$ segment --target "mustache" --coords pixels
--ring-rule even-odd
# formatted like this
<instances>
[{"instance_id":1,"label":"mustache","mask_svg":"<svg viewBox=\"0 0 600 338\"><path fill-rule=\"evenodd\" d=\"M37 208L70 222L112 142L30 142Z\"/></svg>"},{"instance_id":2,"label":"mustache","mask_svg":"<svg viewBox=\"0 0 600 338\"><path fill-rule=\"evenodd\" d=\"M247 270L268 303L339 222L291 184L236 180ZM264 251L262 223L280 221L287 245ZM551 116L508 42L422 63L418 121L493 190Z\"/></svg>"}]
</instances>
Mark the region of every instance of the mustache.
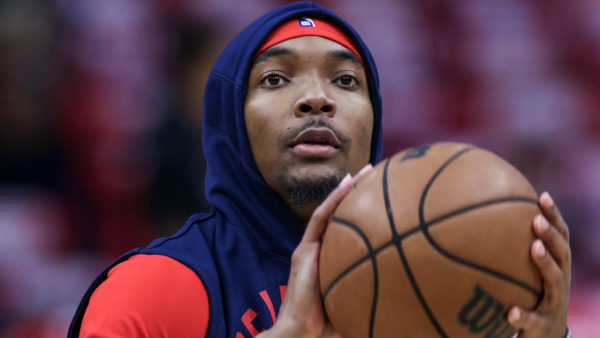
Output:
<instances>
[{"instance_id":1,"label":"mustache","mask_svg":"<svg viewBox=\"0 0 600 338\"><path fill-rule=\"evenodd\" d=\"M313 127L324 127L332 131L338 139L342 144L346 144L350 142L350 137L335 127L328 121L323 119L313 118L305 122L300 126L288 129L280 136L279 140L281 145L287 145L291 143L297 136L306 130Z\"/></svg>"}]
</instances>

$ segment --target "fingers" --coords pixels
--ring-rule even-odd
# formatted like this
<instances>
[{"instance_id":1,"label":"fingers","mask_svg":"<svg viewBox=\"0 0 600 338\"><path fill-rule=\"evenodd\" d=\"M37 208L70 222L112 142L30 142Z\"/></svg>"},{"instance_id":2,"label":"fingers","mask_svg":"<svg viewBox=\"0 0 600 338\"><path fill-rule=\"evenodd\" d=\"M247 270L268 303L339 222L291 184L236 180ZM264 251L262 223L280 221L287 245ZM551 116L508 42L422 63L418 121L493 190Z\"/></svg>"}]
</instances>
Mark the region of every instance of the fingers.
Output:
<instances>
[{"instance_id":1,"label":"fingers","mask_svg":"<svg viewBox=\"0 0 600 338\"><path fill-rule=\"evenodd\" d=\"M369 166L362 169L353 179L349 174L344 177L336 189L316 208L307 225L303 238L293 253L287 292L280 310L280 318L276 323L279 333L287 332L279 336L301 336L292 333L309 333L313 336L333 332L324 315L323 308L321 301L318 280L318 258L320 251L320 237L330 217L343 198L348 192L356 181L370 170Z\"/></svg>"},{"instance_id":2,"label":"fingers","mask_svg":"<svg viewBox=\"0 0 600 338\"><path fill-rule=\"evenodd\" d=\"M320 237L327 222L330 216L342 199L352 187L352 180L350 174L347 174L342 180L338 186L315 210L309 221L301 242L312 241L317 241Z\"/></svg>"},{"instance_id":3,"label":"fingers","mask_svg":"<svg viewBox=\"0 0 600 338\"><path fill-rule=\"evenodd\" d=\"M306 296L316 291L312 289L319 287L314 280L318 270L317 259L319 252L319 245L316 243L308 243L299 247L294 252L292 256L292 263L290 271L290 275L288 281L288 291L285 293L287 298L289 293L289 298L295 298L297 292L302 293L298 300L294 302L300 305L304 308L310 308L310 297Z\"/></svg>"},{"instance_id":4,"label":"fingers","mask_svg":"<svg viewBox=\"0 0 600 338\"><path fill-rule=\"evenodd\" d=\"M548 330L549 325L546 322L549 320L545 317L541 316L535 312L526 311L519 307L515 306L510 309L508 316L508 321L513 327L519 331L532 332L539 333L535 336L546 337Z\"/></svg>"},{"instance_id":5,"label":"fingers","mask_svg":"<svg viewBox=\"0 0 600 338\"><path fill-rule=\"evenodd\" d=\"M556 262L549 253L541 240L537 238L534 242L531 248L531 254L541 273L544 286L543 288L544 292L543 300L540 304L541 310L551 309L559 305L561 292L563 290L562 286L564 278L564 274Z\"/></svg>"},{"instance_id":6,"label":"fingers","mask_svg":"<svg viewBox=\"0 0 600 338\"><path fill-rule=\"evenodd\" d=\"M560 267L564 269L569 267L571 258L569 245L567 241L556 227L552 226L544 216L540 215L535 217L533 224L534 230L536 234L543 242Z\"/></svg>"},{"instance_id":7,"label":"fingers","mask_svg":"<svg viewBox=\"0 0 600 338\"><path fill-rule=\"evenodd\" d=\"M526 311L518 307L514 307L509 311L508 320L516 328L522 331L519 337L527 338L534 337L562 337L566 326L566 313L567 315L570 282L571 254L568 228L550 195L546 191L540 196L539 203L542 214L535 216L532 226L537 238L531 246L531 256L539 270L543 281L543 296L535 311Z\"/></svg>"},{"instance_id":8,"label":"fingers","mask_svg":"<svg viewBox=\"0 0 600 338\"><path fill-rule=\"evenodd\" d=\"M278 318L274 325L275 329L272 336L278 337L317 336L322 332L326 324L324 318L323 307L320 298L320 294L318 280L318 266L317 259L319 252L319 243L315 242L308 242L297 247L292 256L292 261L286 294L281 306Z\"/></svg>"},{"instance_id":9,"label":"fingers","mask_svg":"<svg viewBox=\"0 0 600 338\"><path fill-rule=\"evenodd\" d=\"M565 298L563 293L566 293L568 299L568 291L570 282L571 260L571 251L568 240L569 236L568 228L557 207L548 193L544 192L540 197L540 206L544 215L539 215L534 219L533 226L535 234L540 238L533 243L531 250L531 254L534 261L538 267L544 281L544 291L545 295L541 306L559 306L560 298Z\"/></svg>"},{"instance_id":10,"label":"fingers","mask_svg":"<svg viewBox=\"0 0 600 338\"><path fill-rule=\"evenodd\" d=\"M355 184L363 177L373 169L373 166L370 164L368 164L360 170L354 177L353 179L353 183Z\"/></svg>"},{"instance_id":11,"label":"fingers","mask_svg":"<svg viewBox=\"0 0 600 338\"><path fill-rule=\"evenodd\" d=\"M322 233L330 217L343 198L356 183L362 177L368 173L372 168L372 164L368 164L360 170L353 179L349 173L344 177L338 186L314 211L308 224L302 239L302 242L319 240Z\"/></svg>"},{"instance_id":12,"label":"fingers","mask_svg":"<svg viewBox=\"0 0 600 338\"><path fill-rule=\"evenodd\" d=\"M539 203L546 219L553 225L568 243L569 241L569 231L565 221L559 211L556 205L548 192L543 192L540 196Z\"/></svg>"}]
</instances>

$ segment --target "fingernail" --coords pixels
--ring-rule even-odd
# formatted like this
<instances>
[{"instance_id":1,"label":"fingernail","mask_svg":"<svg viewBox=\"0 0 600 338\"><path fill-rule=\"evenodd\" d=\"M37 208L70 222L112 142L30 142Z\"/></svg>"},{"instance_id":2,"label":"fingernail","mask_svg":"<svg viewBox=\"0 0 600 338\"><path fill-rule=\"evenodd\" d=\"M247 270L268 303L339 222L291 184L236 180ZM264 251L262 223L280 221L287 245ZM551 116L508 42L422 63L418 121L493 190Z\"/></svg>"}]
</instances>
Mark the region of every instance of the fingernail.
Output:
<instances>
[{"instance_id":1,"label":"fingernail","mask_svg":"<svg viewBox=\"0 0 600 338\"><path fill-rule=\"evenodd\" d=\"M541 257L543 257L545 253L545 249L543 244L541 240L537 239L539 240L534 241L533 246L533 250L536 256Z\"/></svg>"},{"instance_id":2,"label":"fingernail","mask_svg":"<svg viewBox=\"0 0 600 338\"><path fill-rule=\"evenodd\" d=\"M534 221L537 231L541 233L545 232L549 228L549 224L547 220L540 214L541 215L537 215Z\"/></svg>"},{"instance_id":3,"label":"fingernail","mask_svg":"<svg viewBox=\"0 0 600 338\"><path fill-rule=\"evenodd\" d=\"M521 315L521 314L518 308L514 307L513 307L510 312L508 318L511 323L513 323L519 320Z\"/></svg>"},{"instance_id":4,"label":"fingernail","mask_svg":"<svg viewBox=\"0 0 600 338\"><path fill-rule=\"evenodd\" d=\"M547 191L546 191L541 194L540 198L543 202L544 200L546 201L545 203L548 207L552 207L554 206L554 202L550 195Z\"/></svg>"},{"instance_id":5,"label":"fingernail","mask_svg":"<svg viewBox=\"0 0 600 338\"><path fill-rule=\"evenodd\" d=\"M367 171L368 170L372 169L372 165L370 163L368 164L361 169L357 175L357 176Z\"/></svg>"},{"instance_id":6,"label":"fingernail","mask_svg":"<svg viewBox=\"0 0 600 338\"><path fill-rule=\"evenodd\" d=\"M348 184L351 180L351 175L348 173L342 180L339 185L340 187L344 187L344 186L348 185Z\"/></svg>"}]
</instances>

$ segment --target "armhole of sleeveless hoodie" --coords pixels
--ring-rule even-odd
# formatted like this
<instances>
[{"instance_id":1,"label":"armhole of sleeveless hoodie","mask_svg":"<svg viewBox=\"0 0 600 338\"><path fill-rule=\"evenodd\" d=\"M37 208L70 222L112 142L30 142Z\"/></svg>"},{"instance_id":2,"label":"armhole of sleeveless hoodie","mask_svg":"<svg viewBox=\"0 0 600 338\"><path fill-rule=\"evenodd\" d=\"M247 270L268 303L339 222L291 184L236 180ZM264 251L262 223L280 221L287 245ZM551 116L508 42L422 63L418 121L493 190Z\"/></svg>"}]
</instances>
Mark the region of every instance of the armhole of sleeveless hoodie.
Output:
<instances>
[{"instance_id":1,"label":"armhole of sleeveless hoodie","mask_svg":"<svg viewBox=\"0 0 600 338\"><path fill-rule=\"evenodd\" d=\"M138 254L117 265L110 270L106 279L93 293L83 319L80 333L80 337L97 334L116 336L160 336L164 331L175 336L183 336L192 334L196 336L205 336L209 325L210 314L208 294L204 284L194 271L173 258L161 255Z\"/></svg>"}]
</instances>

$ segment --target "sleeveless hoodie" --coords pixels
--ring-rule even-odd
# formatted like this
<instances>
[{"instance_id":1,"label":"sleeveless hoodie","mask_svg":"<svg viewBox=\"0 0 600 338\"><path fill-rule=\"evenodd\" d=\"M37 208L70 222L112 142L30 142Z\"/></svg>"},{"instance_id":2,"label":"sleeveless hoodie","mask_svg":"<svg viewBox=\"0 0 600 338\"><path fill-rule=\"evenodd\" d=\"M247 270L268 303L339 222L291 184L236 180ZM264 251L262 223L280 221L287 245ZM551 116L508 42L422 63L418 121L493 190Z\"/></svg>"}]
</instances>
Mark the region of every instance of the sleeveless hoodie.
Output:
<instances>
[{"instance_id":1,"label":"sleeveless hoodie","mask_svg":"<svg viewBox=\"0 0 600 338\"><path fill-rule=\"evenodd\" d=\"M204 284L209 300L210 313L207 337L248 337L272 326L285 292L291 261L291 254L301 239L305 226L277 194L264 181L255 163L248 140L243 113L248 78L255 52L265 37L280 24L294 18L308 17L325 20L338 26L352 39L363 59L367 74L369 91L374 114L370 161L373 165L378 162L381 154L381 101L378 76L373 57L354 29L336 14L316 4L302 1L283 6L266 13L248 26L226 47L211 70L204 95L203 116L203 147L207 165L205 192L212 209L210 213L193 215L179 231L170 237L157 239L145 247L129 251L110 264L93 282L80 303L69 329L69 337L77 337L86 308L93 292L106 278L111 268L137 254L155 254L168 256L182 263L194 272Z\"/></svg>"}]
</instances>

